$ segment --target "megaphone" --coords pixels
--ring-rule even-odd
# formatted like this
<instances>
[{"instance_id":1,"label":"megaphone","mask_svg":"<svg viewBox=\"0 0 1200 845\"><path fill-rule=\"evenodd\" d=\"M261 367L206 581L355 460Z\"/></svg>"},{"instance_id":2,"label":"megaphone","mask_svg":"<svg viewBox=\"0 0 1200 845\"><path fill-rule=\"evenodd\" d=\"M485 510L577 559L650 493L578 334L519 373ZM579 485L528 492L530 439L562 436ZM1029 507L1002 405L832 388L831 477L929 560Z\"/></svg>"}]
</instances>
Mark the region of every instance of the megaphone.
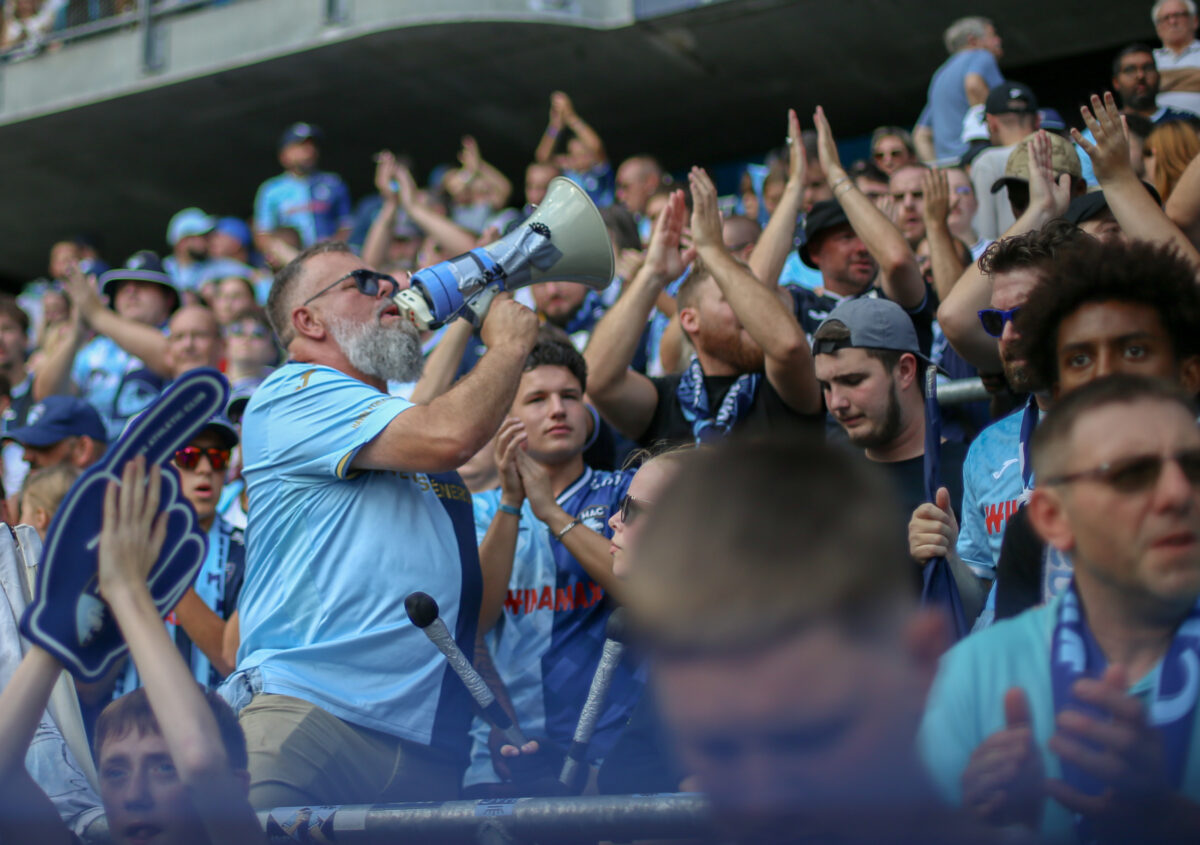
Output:
<instances>
[{"instance_id":1,"label":"megaphone","mask_svg":"<svg viewBox=\"0 0 1200 845\"><path fill-rule=\"evenodd\" d=\"M614 275L614 257L607 228L595 205L582 188L566 178L557 177L550 181L544 200L527 220L502 239L419 271L411 276L411 286L395 295L394 302L421 329L439 328L461 314L479 326L494 296L501 291L512 291L543 281L577 281L599 291L609 285Z\"/></svg>"}]
</instances>

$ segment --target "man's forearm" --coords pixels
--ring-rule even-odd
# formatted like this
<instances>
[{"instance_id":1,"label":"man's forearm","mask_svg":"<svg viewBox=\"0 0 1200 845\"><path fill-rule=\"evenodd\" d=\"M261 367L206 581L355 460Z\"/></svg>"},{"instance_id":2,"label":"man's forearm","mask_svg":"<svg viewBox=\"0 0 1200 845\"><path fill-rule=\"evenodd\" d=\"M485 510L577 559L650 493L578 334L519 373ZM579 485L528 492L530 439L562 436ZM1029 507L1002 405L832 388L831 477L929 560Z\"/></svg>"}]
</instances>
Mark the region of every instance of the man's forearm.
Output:
<instances>
[{"instance_id":1,"label":"man's forearm","mask_svg":"<svg viewBox=\"0 0 1200 845\"><path fill-rule=\"evenodd\" d=\"M1105 181L1102 186L1108 206L1127 237L1167 245L1172 245L1194 266L1200 266L1200 253L1180 229L1157 204L1130 168L1117 178Z\"/></svg>"},{"instance_id":2,"label":"man's forearm","mask_svg":"<svg viewBox=\"0 0 1200 845\"><path fill-rule=\"evenodd\" d=\"M936 160L936 156L933 132L931 127L921 126L915 128L913 132L913 140L919 159L928 162Z\"/></svg>"},{"instance_id":3,"label":"man's forearm","mask_svg":"<svg viewBox=\"0 0 1200 845\"><path fill-rule=\"evenodd\" d=\"M399 206L396 202L385 200L373 220L363 243L361 259L369 266L380 267L386 262L388 248L393 238L393 231Z\"/></svg>"},{"instance_id":4,"label":"man's forearm","mask_svg":"<svg viewBox=\"0 0 1200 845\"><path fill-rule=\"evenodd\" d=\"M638 344L654 303L663 287L663 280L650 269L643 267L624 293L598 323L583 354L588 367L588 393L594 397L619 383L635 356Z\"/></svg>"},{"instance_id":5,"label":"man's forearm","mask_svg":"<svg viewBox=\"0 0 1200 845\"><path fill-rule=\"evenodd\" d=\"M476 239L474 235L445 216L418 203L411 203L405 209L415 223L446 251L450 256L456 256L467 252L475 246Z\"/></svg>"},{"instance_id":6,"label":"man's forearm","mask_svg":"<svg viewBox=\"0 0 1200 845\"><path fill-rule=\"evenodd\" d=\"M167 337L158 329L121 316L107 308L100 308L86 315L87 321L98 333L108 336L129 354L142 360L150 370L165 377L171 377L172 373L167 361Z\"/></svg>"},{"instance_id":7,"label":"man's forearm","mask_svg":"<svg viewBox=\"0 0 1200 845\"><path fill-rule=\"evenodd\" d=\"M1166 214L1184 233L1195 244L1200 244L1200 155L1190 162L1181 175L1174 189L1166 201L1164 208Z\"/></svg>"},{"instance_id":8,"label":"man's forearm","mask_svg":"<svg viewBox=\"0 0 1200 845\"><path fill-rule=\"evenodd\" d=\"M479 546L479 554L483 578L483 593L479 618L479 633L484 634L496 624L501 616L511 577L517 537L521 517L497 510L487 531ZM512 505L520 509L520 504Z\"/></svg>"},{"instance_id":9,"label":"man's forearm","mask_svg":"<svg viewBox=\"0 0 1200 845\"><path fill-rule=\"evenodd\" d=\"M835 185L836 196L853 229L880 267L884 291L888 297L906 309L917 308L925 298L924 284L914 255L904 236L891 220L864 194L857 187L844 169L839 168L827 174L831 187Z\"/></svg>"},{"instance_id":10,"label":"man's forearm","mask_svg":"<svg viewBox=\"0 0 1200 845\"><path fill-rule=\"evenodd\" d=\"M786 311L775 289L763 285L720 244L699 246L699 254L708 268L730 307L748 333L762 348L766 356L780 361L789 359L795 355L797 346L806 343L803 332L793 315Z\"/></svg>"},{"instance_id":11,"label":"man's forearm","mask_svg":"<svg viewBox=\"0 0 1200 845\"><path fill-rule=\"evenodd\" d=\"M930 261L934 287L941 302L949 296L965 267L959 257L958 243L943 220L932 223L926 222L926 237L929 245Z\"/></svg>"},{"instance_id":12,"label":"man's forearm","mask_svg":"<svg viewBox=\"0 0 1200 845\"><path fill-rule=\"evenodd\" d=\"M427 404L444 393L451 387L469 340L474 330L470 322L461 317L450 324L426 360L421 376L410 398L414 404Z\"/></svg>"},{"instance_id":13,"label":"man's forearm","mask_svg":"<svg viewBox=\"0 0 1200 845\"><path fill-rule=\"evenodd\" d=\"M794 247L796 223L803 201L803 186L789 181L777 206L751 254L748 262L753 273L760 281L769 286L778 285L779 278L789 254Z\"/></svg>"},{"instance_id":14,"label":"man's forearm","mask_svg":"<svg viewBox=\"0 0 1200 845\"><path fill-rule=\"evenodd\" d=\"M40 402L50 395L63 394L72 394L71 371L76 355L82 345L80 337L64 339L54 347L45 350L36 372L32 388L34 402Z\"/></svg>"}]
</instances>

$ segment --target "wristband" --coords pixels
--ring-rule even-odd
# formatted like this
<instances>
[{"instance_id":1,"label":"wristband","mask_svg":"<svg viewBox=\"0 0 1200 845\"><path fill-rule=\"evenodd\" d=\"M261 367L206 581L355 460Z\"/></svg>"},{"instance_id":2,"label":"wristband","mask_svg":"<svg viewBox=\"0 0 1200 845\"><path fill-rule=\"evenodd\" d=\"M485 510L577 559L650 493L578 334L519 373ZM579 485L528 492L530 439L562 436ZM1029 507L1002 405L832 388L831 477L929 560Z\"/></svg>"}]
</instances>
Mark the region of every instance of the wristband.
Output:
<instances>
[{"instance_id":1,"label":"wristband","mask_svg":"<svg viewBox=\"0 0 1200 845\"><path fill-rule=\"evenodd\" d=\"M564 536L575 527L581 524L581 519L575 518L556 534L556 540L561 542Z\"/></svg>"},{"instance_id":2,"label":"wristband","mask_svg":"<svg viewBox=\"0 0 1200 845\"><path fill-rule=\"evenodd\" d=\"M834 190L833 193L834 198L839 197L851 191L855 187L853 183L851 182L846 185L844 190Z\"/></svg>"},{"instance_id":3,"label":"wristband","mask_svg":"<svg viewBox=\"0 0 1200 845\"><path fill-rule=\"evenodd\" d=\"M840 185L846 182L850 181L850 177L846 174L836 180L830 184L831 191L835 191Z\"/></svg>"},{"instance_id":4,"label":"wristband","mask_svg":"<svg viewBox=\"0 0 1200 845\"><path fill-rule=\"evenodd\" d=\"M519 521L521 516L521 512L519 508L501 502L498 506L498 511L507 514L517 517Z\"/></svg>"}]
</instances>

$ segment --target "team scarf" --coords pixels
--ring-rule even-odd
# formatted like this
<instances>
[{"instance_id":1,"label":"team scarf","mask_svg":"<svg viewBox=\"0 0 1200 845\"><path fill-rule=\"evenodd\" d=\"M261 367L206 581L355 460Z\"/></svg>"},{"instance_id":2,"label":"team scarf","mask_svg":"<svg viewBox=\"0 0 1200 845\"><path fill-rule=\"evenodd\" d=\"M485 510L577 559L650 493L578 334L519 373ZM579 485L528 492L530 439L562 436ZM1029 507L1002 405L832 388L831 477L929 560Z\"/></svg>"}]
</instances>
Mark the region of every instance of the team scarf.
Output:
<instances>
[{"instance_id":1,"label":"team scarf","mask_svg":"<svg viewBox=\"0 0 1200 845\"><path fill-rule=\"evenodd\" d=\"M1146 722L1161 734L1170 784L1181 786L1195 718L1195 711L1200 692L1200 601L1198 601L1176 632L1160 669L1157 686L1148 702ZM1107 666L1107 660L1092 634L1083 613L1073 578L1059 604L1052 640L1050 665L1055 714L1071 709L1102 718L1107 714L1075 697L1071 687L1081 678L1099 679ZM1062 766L1064 782L1087 794L1098 795L1104 791L1105 783L1064 760ZM1094 841L1095 836L1087 819L1077 815L1074 820L1079 841L1085 845Z\"/></svg>"},{"instance_id":2,"label":"team scarf","mask_svg":"<svg viewBox=\"0 0 1200 845\"><path fill-rule=\"evenodd\" d=\"M940 607L949 617L955 642L969 634L970 628L960 594L946 558L939 556L929 560L923 568L922 604ZM923 459L925 498L927 502L934 503L940 484L940 459L942 420L937 395L937 368L931 365L927 369L925 375L925 435Z\"/></svg>"},{"instance_id":3,"label":"team scarf","mask_svg":"<svg viewBox=\"0 0 1200 845\"><path fill-rule=\"evenodd\" d=\"M715 414L711 410L703 373L698 358L693 356L688 367L681 376L676 393L684 419L690 423L697 443L710 442L721 438L728 434L734 424L743 417L750 407L756 394L760 378L758 373L741 374L730 387Z\"/></svg>"},{"instance_id":4,"label":"team scarf","mask_svg":"<svg viewBox=\"0 0 1200 845\"><path fill-rule=\"evenodd\" d=\"M1023 411L1020 431L1019 454L1023 489L1019 500L1022 506L1028 503L1033 487L1033 470L1031 454L1031 439L1039 419L1040 411L1035 399L1031 395Z\"/></svg>"}]
</instances>

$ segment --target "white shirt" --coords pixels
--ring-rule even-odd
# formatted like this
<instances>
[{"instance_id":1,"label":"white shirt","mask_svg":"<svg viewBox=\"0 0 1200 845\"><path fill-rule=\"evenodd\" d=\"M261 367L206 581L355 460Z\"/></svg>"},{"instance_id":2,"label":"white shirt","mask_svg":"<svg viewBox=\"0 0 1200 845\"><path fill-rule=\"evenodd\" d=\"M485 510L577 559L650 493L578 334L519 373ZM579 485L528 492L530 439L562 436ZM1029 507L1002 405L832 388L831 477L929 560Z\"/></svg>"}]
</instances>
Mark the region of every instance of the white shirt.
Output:
<instances>
[{"instance_id":1,"label":"white shirt","mask_svg":"<svg viewBox=\"0 0 1200 845\"><path fill-rule=\"evenodd\" d=\"M1156 102L1160 107L1168 106L1200 115L1200 40L1194 40L1179 54L1165 47L1154 49L1153 54L1161 78L1160 89Z\"/></svg>"}]
</instances>

